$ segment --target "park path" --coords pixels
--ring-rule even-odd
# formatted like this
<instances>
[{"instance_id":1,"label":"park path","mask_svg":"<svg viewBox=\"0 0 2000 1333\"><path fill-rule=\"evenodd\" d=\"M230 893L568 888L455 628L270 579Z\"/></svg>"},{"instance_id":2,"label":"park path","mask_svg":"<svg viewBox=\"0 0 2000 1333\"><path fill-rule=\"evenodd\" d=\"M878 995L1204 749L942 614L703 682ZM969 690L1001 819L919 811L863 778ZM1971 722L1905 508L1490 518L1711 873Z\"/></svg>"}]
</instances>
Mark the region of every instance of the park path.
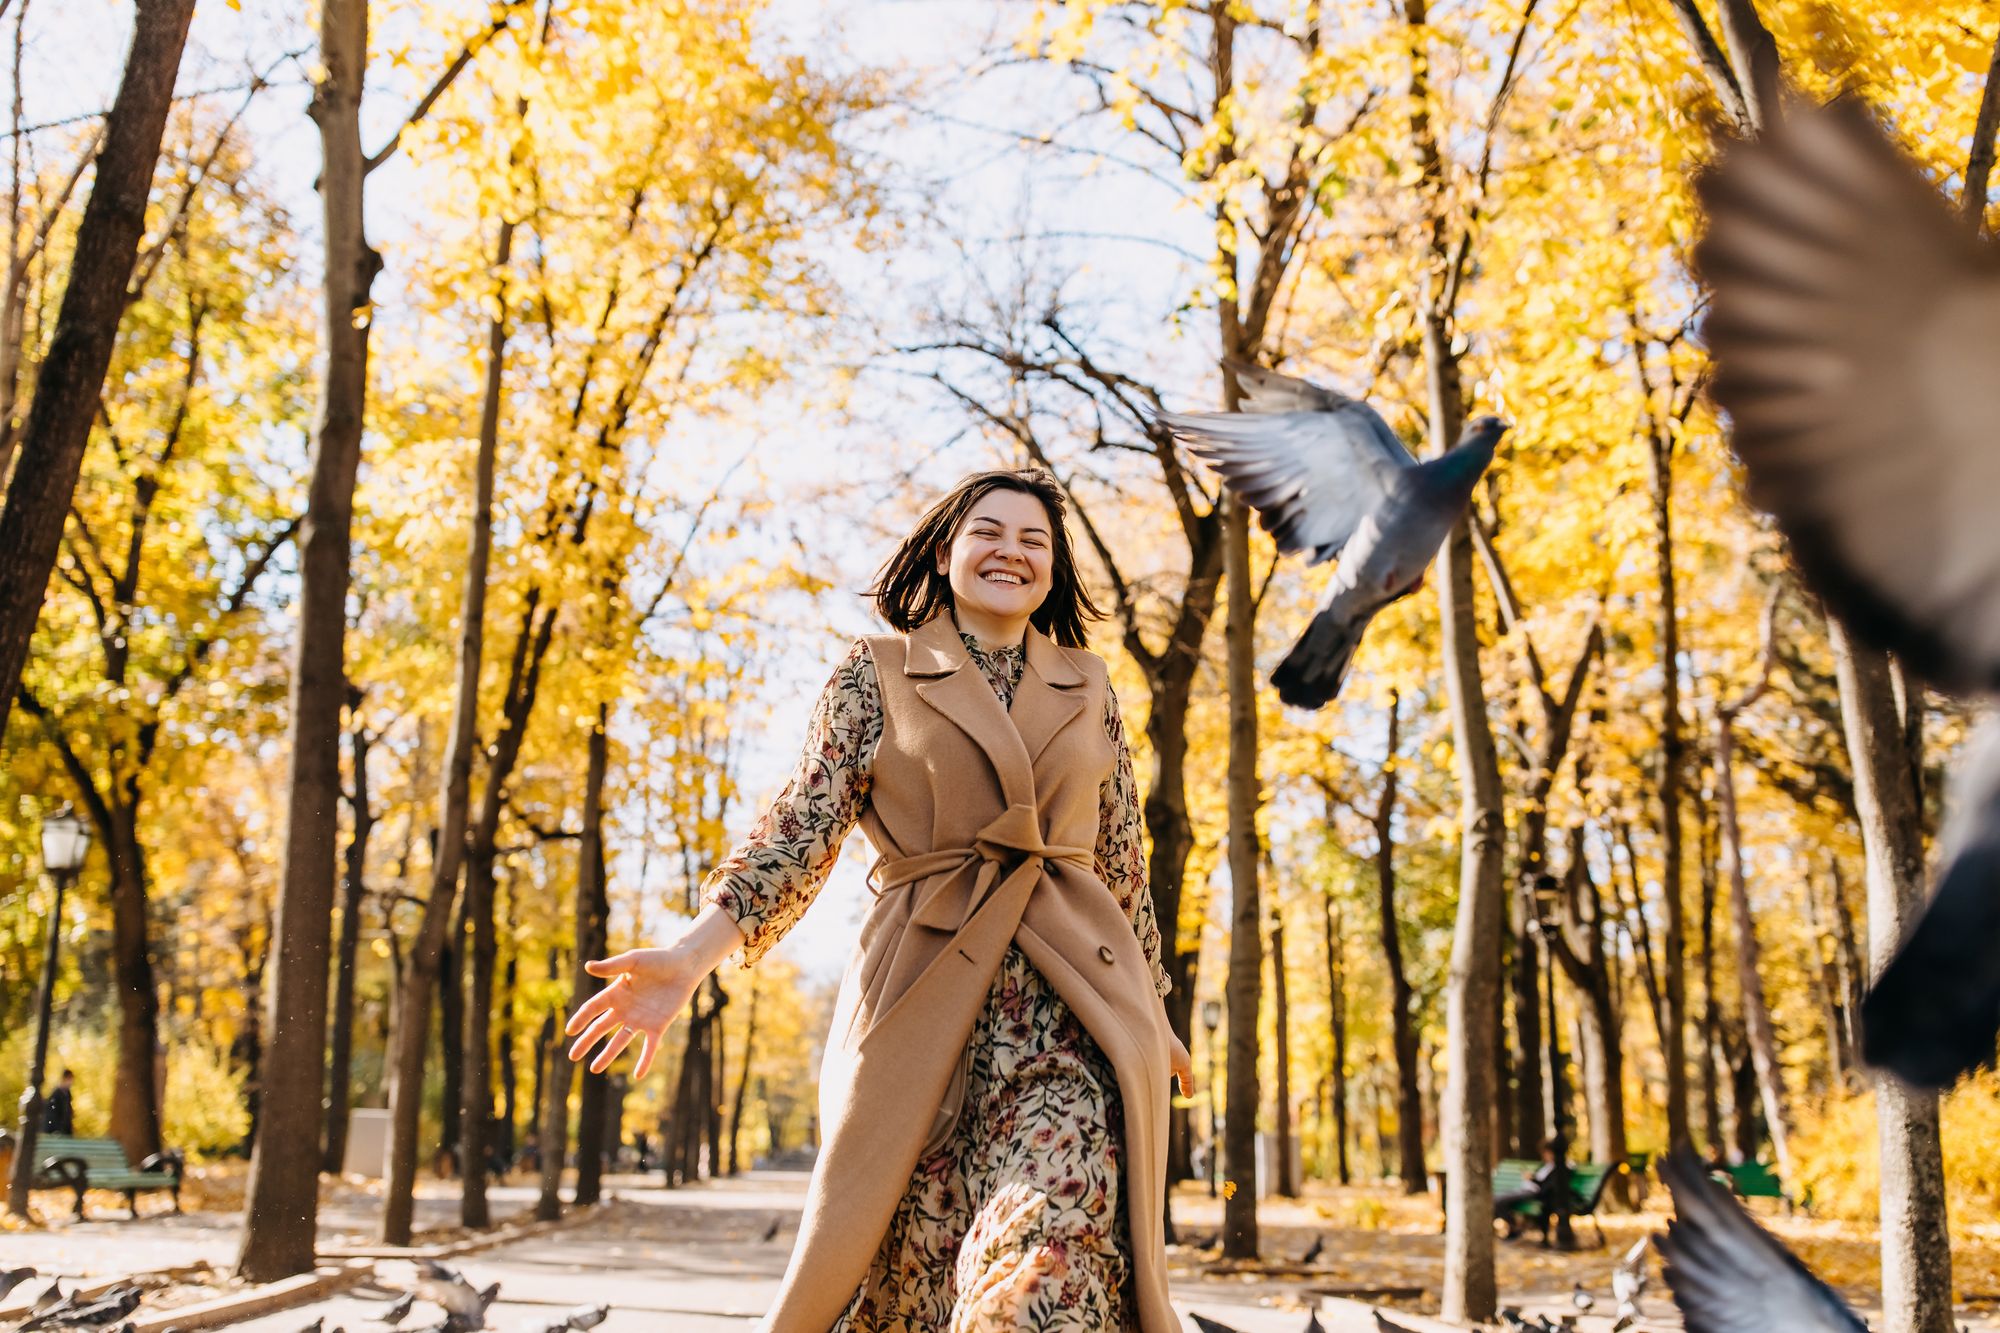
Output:
<instances>
[{"instance_id":1,"label":"park path","mask_svg":"<svg viewBox=\"0 0 2000 1333\"><path fill-rule=\"evenodd\" d=\"M477 1285L502 1283L488 1322L495 1333L534 1333L567 1307L607 1302L613 1312L597 1333L745 1333L769 1304L790 1253L808 1177L805 1172L757 1171L668 1192L653 1177L613 1176L609 1205L558 1228L509 1240L450 1261ZM1375 1333L1367 1300L1387 1301L1398 1322L1417 1329L1443 1328L1406 1312L1434 1306L1442 1246L1434 1228L1417 1216L1422 1199L1383 1216L1377 1196L1358 1194L1263 1205L1265 1268L1225 1272L1195 1249L1172 1250L1175 1305L1247 1333L1300 1333L1312 1308L1329 1333ZM86 1223L67 1223L41 1231L0 1233L0 1268L23 1263L64 1275L101 1277L204 1263L226 1272L237 1246L239 1215L222 1210L173 1216L147 1200L137 1224L108 1209ZM1610 1246L1565 1256L1525 1243L1500 1247L1502 1301L1536 1312L1570 1313L1568 1292L1577 1281L1595 1291L1608 1315L1609 1273L1619 1251L1659 1217L1607 1219ZM299 1333L316 1318L350 1333L386 1333L373 1316L416 1277L407 1260L376 1259L373 1281L310 1304L228 1326L239 1333ZM345 1183L330 1190L320 1214L323 1248L369 1241L379 1201ZM454 1227L458 1211L454 1182L426 1180L420 1183L417 1218L422 1230ZM1197 1190L1176 1195L1175 1213L1188 1237L1202 1242L1220 1220L1220 1207ZM536 1191L526 1183L491 1190L496 1221L527 1215ZM1656 1285L1641 1330L1678 1330L1671 1303ZM1301 1256L1317 1236L1326 1246L1310 1272L1283 1261ZM1577 1321L1577 1333L1604 1333L1612 1321L1597 1313ZM421 1303L403 1326L419 1329L439 1316ZM189 1300L204 1294L191 1289L161 1298ZM1972 1328L1996 1327L1975 1316Z\"/></svg>"}]
</instances>

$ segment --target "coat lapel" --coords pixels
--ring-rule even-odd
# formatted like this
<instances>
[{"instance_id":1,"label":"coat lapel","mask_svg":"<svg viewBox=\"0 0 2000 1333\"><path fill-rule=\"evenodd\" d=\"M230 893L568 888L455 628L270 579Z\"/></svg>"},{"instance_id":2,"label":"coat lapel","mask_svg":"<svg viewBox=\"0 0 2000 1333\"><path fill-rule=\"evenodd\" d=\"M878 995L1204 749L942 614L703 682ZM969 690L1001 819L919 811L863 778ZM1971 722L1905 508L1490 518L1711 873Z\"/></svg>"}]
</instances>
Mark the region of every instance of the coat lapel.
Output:
<instances>
[{"instance_id":1,"label":"coat lapel","mask_svg":"<svg viewBox=\"0 0 2000 1333\"><path fill-rule=\"evenodd\" d=\"M910 645L905 662L905 675L933 677L919 682L915 691L926 703L967 734L979 746L995 769L1007 804L1036 804L1030 753L1016 724L966 651L950 613L942 613L908 635Z\"/></svg>"},{"instance_id":2,"label":"coat lapel","mask_svg":"<svg viewBox=\"0 0 2000 1333\"><path fill-rule=\"evenodd\" d=\"M1011 716L1031 764L1037 763L1053 737L1084 710L1084 676L1071 664L1062 649L1032 625L1027 632L1026 665Z\"/></svg>"}]
</instances>

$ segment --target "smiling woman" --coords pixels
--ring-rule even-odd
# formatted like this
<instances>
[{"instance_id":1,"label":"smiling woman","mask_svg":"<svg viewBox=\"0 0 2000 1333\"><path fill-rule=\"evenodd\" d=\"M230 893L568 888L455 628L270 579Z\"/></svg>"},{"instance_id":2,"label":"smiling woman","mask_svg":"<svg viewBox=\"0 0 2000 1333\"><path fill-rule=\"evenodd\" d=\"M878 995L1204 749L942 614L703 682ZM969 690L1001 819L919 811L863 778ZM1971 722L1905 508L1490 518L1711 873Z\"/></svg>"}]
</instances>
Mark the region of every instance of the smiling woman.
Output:
<instances>
[{"instance_id":1,"label":"smiling woman","mask_svg":"<svg viewBox=\"0 0 2000 1333\"><path fill-rule=\"evenodd\" d=\"M970 476L931 508L885 564L871 595L895 633L857 641L821 695L796 773L746 838L708 879L705 910L674 943L587 964L615 983L577 1010L571 1055L601 1069L638 1038L642 1075L693 989L738 944L752 964L803 916L857 822L875 849L874 900L843 982L820 1079L824 1144L785 1281L764 1326L774 1333L864 1333L892 1329L1177 1330L1167 1293L1162 1211L1170 1076L1192 1088L1188 1055L1167 1026L1159 937L1147 890L1136 785L1105 663L1082 647L1085 620L1098 614L1079 582L1057 486L1041 471L995 471Z\"/></svg>"}]
</instances>

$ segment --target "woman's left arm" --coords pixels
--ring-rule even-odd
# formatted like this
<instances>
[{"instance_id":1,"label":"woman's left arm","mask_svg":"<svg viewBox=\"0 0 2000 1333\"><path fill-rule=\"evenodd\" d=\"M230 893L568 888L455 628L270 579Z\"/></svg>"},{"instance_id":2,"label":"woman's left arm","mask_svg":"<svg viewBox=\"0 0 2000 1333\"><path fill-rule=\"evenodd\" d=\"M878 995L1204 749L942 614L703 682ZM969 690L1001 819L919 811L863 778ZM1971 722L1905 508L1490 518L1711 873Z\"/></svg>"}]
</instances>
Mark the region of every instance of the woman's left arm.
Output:
<instances>
[{"instance_id":1,"label":"woman's left arm","mask_svg":"<svg viewBox=\"0 0 2000 1333\"><path fill-rule=\"evenodd\" d=\"M1151 895L1145 858L1141 806L1134 771L1115 694L1107 685L1102 723L1116 757L1113 772L1100 789L1100 819L1095 852L1098 873L1130 919L1148 960L1156 993L1164 997L1172 988L1162 963L1162 944Z\"/></svg>"}]
</instances>

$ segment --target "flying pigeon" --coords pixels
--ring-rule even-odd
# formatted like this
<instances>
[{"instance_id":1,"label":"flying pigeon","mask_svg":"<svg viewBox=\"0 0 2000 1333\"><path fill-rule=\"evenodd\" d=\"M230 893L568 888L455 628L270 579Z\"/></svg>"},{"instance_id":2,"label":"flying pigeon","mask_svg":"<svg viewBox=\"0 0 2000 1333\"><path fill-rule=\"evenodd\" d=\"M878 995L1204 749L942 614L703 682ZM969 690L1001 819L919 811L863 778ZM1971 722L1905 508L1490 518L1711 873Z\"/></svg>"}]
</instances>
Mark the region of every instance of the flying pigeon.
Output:
<instances>
[{"instance_id":1,"label":"flying pigeon","mask_svg":"<svg viewBox=\"0 0 2000 1333\"><path fill-rule=\"evenodd\" d=\"M1845 99L1824 107L1795 107L1760 140L1731 146L1701 186L1710 222L1697 262L1714 295L1705 335L1716 363L1713 397L1729 413L1751 500L1774 515L1810 584L1863 642L1888 650L1939 688L1959 695L2000 693L2000 528L1991 519L1992 498L2000 492L2000 376L2000 250L1956 214L1857 101ZM1988 728L1955 786L1962 819L1942 847L1938 890L1921 922L1875 985L1863 1006L1864 1056L1913 1084L1942 1088L1993 1056L2000 1029L2000 737Z\"/></svg>"},{"instance_id":2,"label":"flying pigeon","mask_svg":"<svg viewBox=\"0 0 2000 1333\"><path fill-rule=\"evenodd\" d=\"M0 1273L0 1299L3 1299L17 1287L36 1276L38 1271L32 1267L17 1267Z\"/></svg>"},{"instance_id":3,"label":"flying pigeon","mask_svg":"<svg viewBox=\"0 0 2000 1333\"><path fill-rule=\"evenodd\" d=\"M1161 414L1160 420L1190 451L1214 467L1230 490L1254 508L1283 553L1306 552L1314 565L1340 556L1340 565L1311 623L1271 677L1282 701L1296 707L1319 708L1337 695L1354 651L1374 614L1420 587L1427 568L1464 512L1508 424L1487 415L1469 421L1458 443L1443 455L1418 463L1374 408L1336 391L1232 360L1227 364L1245 390L1245 412Z\"/></svg>"},{"instance_id":4,"label":"flying pigeon","mask_svg":"<svg viewBox=\"0 0 2000 1333\"><path fill-rule=\"evenodd\" d=\"M414 1293L406 1292L379 1312L375 1317L377 1322L391 1326L398 1324L410 1313L415 1299Z\"/></svg>"},{"instance_id":5,"label":"flying pigeon","mask_svg":"<svg viewBox=\"0 0 2000 1333\"><path fill-rule=\"evenodd\" d=\"M56 1305L68 1302L72 1297L62 1292L59 1279L51 1279L50 1284L34 1299L29 1312L30 1317L43 1314Z\"/></svg>"},{"instance_id":6,"label":"flying pigeon","mask_svg":"<svg viewBox=\"0 0 2000 1333\"><path fill-rule=\"evenodd\" d=\"M1866 1325L1841 1299L1755 1221L1725 1189L1714 1182L1692 1153L1683 1148L1668 1155L1660 1171L1674 1198L1677 1215L1659 1241L1667 1282L1684 1316L1687 1333L1734 1333L1738 1331L1782 1329L1792 1333L1865 1333Z\"/></svg>"}]
</instances>

